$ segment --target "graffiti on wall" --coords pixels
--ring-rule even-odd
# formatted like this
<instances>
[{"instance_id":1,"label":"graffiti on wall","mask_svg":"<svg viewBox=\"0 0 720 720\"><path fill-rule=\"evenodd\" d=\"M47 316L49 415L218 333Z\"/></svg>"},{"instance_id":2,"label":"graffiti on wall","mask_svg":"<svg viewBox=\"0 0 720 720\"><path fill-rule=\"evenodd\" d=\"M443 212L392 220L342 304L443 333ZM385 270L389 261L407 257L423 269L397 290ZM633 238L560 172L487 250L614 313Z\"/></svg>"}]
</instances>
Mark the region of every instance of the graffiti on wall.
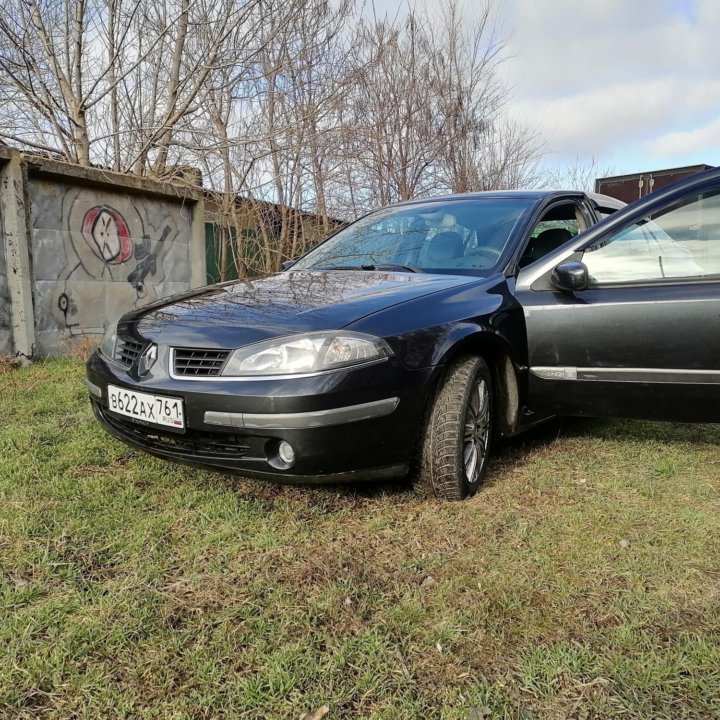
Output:
<instances>
[{"instance_id":1,"label":"graffiti on wall","mask_svg":"<svg viewBox=\"0 0 720 720\"><path fill-rule=\"evenodd\" d=\"M34 266L39 269L35 283L45 286L41 307L36 304L37 330L59 331L68 336L100 334L114 318L128 310L156 299L167 283L188 283L188 262L189 212L180 205L150 198L112 193L86 188L54 186L53 190L64 189L58 208L57 195L50 202L51 207L39 212L34 220ZM33 211L47 197L51 186L38 186Z\"/></svg>"}]
</instances>

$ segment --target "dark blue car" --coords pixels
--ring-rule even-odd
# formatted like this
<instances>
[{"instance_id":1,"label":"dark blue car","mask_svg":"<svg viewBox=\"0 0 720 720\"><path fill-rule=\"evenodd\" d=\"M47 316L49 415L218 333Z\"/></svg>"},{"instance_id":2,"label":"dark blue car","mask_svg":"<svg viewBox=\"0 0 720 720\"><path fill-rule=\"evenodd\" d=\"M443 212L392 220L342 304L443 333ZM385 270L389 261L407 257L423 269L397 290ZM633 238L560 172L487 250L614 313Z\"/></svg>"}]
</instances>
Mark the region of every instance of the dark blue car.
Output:
<instances>
[{"instance_id":1,"label":"dark blue car","mask_svg":"<svg viewBox=\"0 0 720 720\"><path fill-rule=\"evenodd\" d=\"M410 477L420 489L440 497L458 500L475 492L481 483L493 438L514 435L554 415L616 416L699 421L717 421L720 388L720 171L709 171L624 208L613 199L576 192L496 192L420 200L382 209L343 229L281 273L262 279L221 284L162 301L125 315L109 328L100 349L88 361L87 382L96 416L110 433L155 455L180 462L284 482L328 482Z\"/></svg>"}]
</instances>

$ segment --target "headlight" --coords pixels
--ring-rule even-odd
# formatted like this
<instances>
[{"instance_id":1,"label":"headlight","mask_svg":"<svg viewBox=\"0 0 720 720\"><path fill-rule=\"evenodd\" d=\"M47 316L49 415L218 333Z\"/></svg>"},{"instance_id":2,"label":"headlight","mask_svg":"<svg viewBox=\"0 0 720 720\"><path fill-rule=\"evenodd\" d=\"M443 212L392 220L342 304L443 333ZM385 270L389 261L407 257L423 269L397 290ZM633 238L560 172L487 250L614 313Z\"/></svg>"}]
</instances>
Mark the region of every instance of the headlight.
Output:
<instances>
[{"instance_id":1,"label":"headlight","mask_svg":"<svg viewBox=\"0 0 720 720\"><path fill-rule=\"evenodd\" d=\"M114 358L115 348L117 337L117 329L118 321L116 320L110 324L105 332L104 336L99 349L102 355L111 360Z\"/></svg>"},{"instance_id":2,"label":"headlight","mask_svg":"<svg viewBox=\"0 0 720 720\"><path fill-rule=\"evenodd\" d=\"M382 339L357 333L336 331L300 335L288 338L265 341L241 348L235 351L226 365L222 375L232 376L293 375L330 370L369 362L391 356L392 352Z\"/></svg>"}]
</instances>

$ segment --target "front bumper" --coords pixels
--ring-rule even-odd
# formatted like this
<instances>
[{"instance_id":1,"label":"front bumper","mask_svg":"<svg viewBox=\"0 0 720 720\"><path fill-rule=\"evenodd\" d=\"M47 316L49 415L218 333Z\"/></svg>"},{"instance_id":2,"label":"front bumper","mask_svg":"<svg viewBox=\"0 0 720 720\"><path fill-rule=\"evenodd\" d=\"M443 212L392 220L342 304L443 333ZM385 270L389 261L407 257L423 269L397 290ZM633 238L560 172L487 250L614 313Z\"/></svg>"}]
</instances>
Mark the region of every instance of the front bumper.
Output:
<instances>
[{"instance_id":1,"label":"front bumper","mask_svg":"<svg viewBox=\"0 0 720 720\"><path fill-rule=\"evenodd\" d=\"M196 380L172 378L160 369L142 379L96 353L87 361L87 384L96 417L108 432L129 444L162 458L195 466L284 482L325 483L404 477L408 471L417 441L431 370L407 370L394 359L378 364L308 377L267 380ZM142 424L109 411L107 398L108 383L140 392L180 397L183 401L186 427L183 432ZM283 439L295 450L295 463L287 469L277 462L277 447Z\"/></svg>"}]
</instances>

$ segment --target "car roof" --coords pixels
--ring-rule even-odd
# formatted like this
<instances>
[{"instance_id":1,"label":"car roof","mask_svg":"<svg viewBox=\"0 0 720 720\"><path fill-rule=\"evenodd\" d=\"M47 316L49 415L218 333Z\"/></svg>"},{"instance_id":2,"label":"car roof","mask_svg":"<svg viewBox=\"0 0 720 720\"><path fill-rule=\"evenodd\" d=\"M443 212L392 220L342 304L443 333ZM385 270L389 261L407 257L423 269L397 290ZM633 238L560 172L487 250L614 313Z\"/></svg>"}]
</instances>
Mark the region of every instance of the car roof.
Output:
<instances>
[{"instance_id":1,"label":"car roof","mask_svg":"<svg viewBox=\"0 0 720 720\"><path fill-rule=\"evenodd\" d=\"M574 197L573 198L583 197L585 193L578 191L534 190L497 190L493 191L488 191L442 195L423 198L415 198L395 204L395 206L402 206L422 203L439 202L454 200L491 199L509 198L535 201L536 202L545 199Z\"/></svg>"},{"instance_id":2,"label":"car roof","mask_svg":"<svg viewBox=\"0 0 720 720\"><path fill-rule=\"evenodd\" d=\"M596 203L600 207L620 209L626 206L626 203L610 196L593 192L587 193L588 198Z\"/></svg>"}]
</instances>

